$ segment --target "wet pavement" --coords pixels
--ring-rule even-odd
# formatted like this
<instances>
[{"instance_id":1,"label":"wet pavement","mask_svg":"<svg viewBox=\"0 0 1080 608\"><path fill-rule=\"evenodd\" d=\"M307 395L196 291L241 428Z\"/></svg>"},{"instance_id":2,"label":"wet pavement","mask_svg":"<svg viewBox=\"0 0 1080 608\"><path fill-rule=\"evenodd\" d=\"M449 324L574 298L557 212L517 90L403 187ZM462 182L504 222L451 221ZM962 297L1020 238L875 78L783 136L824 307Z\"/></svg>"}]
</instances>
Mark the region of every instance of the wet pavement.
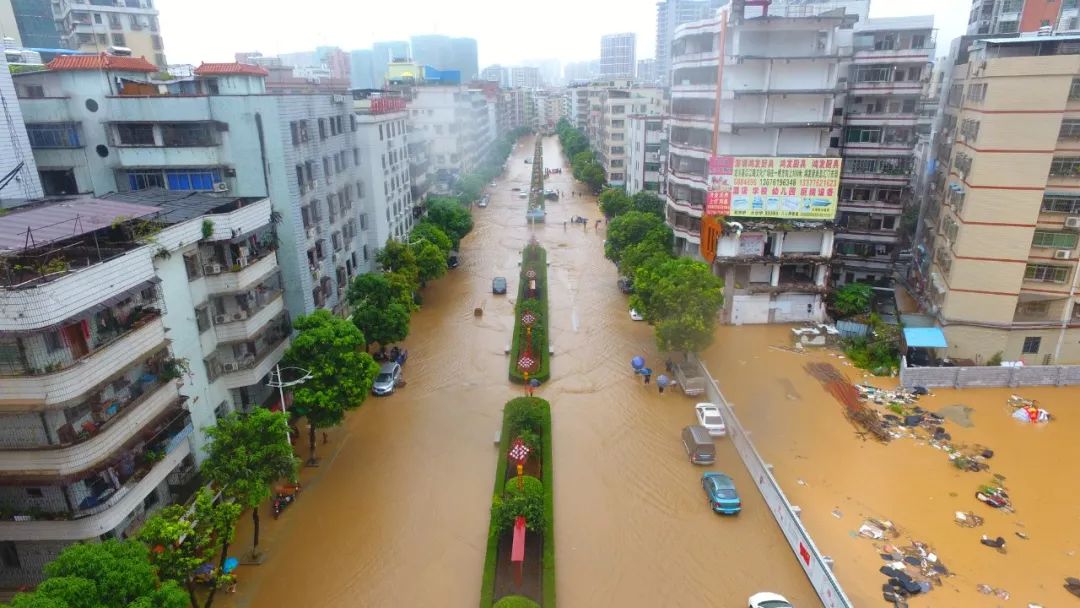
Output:
<instances>
[{"instance_id":1,"label":"wet pavement","mask_svg":"<svg viewBox=\"0 0 1080 608\"><path fill-rule=\"evenodd\" d=\"M956 470L942 451L911 438L896 439L887 445L861 440L843 416L842 406L802 369L808 361L829 362L855 382L867 382L880 387L895 386L895 380L868 378L836 357L820 351L802 355L770 347L791 344L789 327L727 327L719 328L715 345L703 356L767 462L773 463L776 477L794 503L802 507L802 517L820 550L836 559L834 571L855 605L883 605L880 589L886 578L877 571L884 563L870 541L853 535L866 516L891 520L902 532L897 545L916 539L931 545L944 564L956 574L928 595L911 599L911 606L1026 606L1029 602L1044 606L1072 605L1078 601L1061 587L1065 576L1080 576L1080 508L1075 487L1080 450L1076 440L1080 419L1073 405L1080 399L1078 388L936 389L917 405L972 423L968 428L949 419L943 425L957 443L985 445L994 451L987 473ZM1013 421L1007 401L1011 393L1036 400L1057 418L1051 424L1035 426ZM1003 475L1016 513L1004 513L977 502L973 495L979 485L990 481L995 473ZM955 511L973 512L986 520L979 528L962 528L953 522ZM1005 555L980 544L982 534L1007 540ZM980 583L1009 591L1008 602L977 592Z\"/></svg>"},{"instance_id":2,"label":"wet pavement","mask_svg":"<svg viewBox=\"0 0 1080 608\"><path fill-rule=\"evenodd\" d=\"M510 340L519 255L531 232L524 219L525 202L511 187L528 187L532 139L525 138L517 146L487 208L474 210L476 227L461 245L461 266L423 290L424 306L412 320L405 388L387 398L371 398L319 447L323 466L304 470L305 493L276 522L264 516L262 547L269 553L263 565L240 567L240 592L225 598L224 606L475 606L478 602L496 454L493 442L503 403L519 393L508 381L505 348ZM799 606L819 605L811 588L730 444L721 438L715 467L689 465L680 441L681 427L693 423L692 400L679 394L661 394L630 374L629 359L641 353L654 368L663 368L648 325L629 320L625 296L617 289L615 267L602 256L603 228L563 225L572 215L601 218L593 197L570 197L572 181L568 168L547 180L546 187L564 191L563 200L547 203L548 223L532 229L549 254L552 366L552 380L536 393L552 402L554 429L557 591L561 606L741 606L749 594L766 589L782 593ZM698 479L705 469L731 473L744 500L743 514L729 519L710 512ZM562 161L555 138L544 143L546 167L559 167ZM490 295L491 278L500 275L509 279L509 296ZM244 518L237 538L238 554L250 543L249 519ZM483 317L473 317L475 306L484 306Z\"/></svg>"}]
</instances>

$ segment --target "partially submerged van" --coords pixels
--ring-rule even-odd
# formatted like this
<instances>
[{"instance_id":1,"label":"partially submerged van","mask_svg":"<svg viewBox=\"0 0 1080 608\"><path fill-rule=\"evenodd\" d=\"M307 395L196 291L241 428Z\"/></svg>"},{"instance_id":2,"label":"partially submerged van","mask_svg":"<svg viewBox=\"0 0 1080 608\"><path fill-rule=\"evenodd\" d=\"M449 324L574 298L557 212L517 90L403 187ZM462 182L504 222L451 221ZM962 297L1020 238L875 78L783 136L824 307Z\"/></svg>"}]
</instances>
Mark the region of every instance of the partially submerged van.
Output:
<instances>
[{"instance_id":1,"label":"partially submerged van","mask_svg":"<svg viewBox=\"0 0 1080 608\"><path fill-rule=\"evenodd\" d=\"M716 455L715 447L712 437L704 426L698 425L692 425L684 428L682 432L682 440L689 459L693 464L706 465L714 463Z\"/></svg>"}]
</instances>

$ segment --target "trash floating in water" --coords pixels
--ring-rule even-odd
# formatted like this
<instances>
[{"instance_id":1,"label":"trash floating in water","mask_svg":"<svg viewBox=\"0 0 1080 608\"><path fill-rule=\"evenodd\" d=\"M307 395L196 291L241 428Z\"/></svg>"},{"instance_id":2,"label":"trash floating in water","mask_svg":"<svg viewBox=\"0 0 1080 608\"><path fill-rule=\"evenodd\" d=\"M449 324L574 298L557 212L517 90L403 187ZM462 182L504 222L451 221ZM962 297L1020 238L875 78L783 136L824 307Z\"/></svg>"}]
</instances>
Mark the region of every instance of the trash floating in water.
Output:
<instances>
[{"instance_id":1,"label":"trash floating in water","mask_svg":"<svg viewBox=\"0 0 1080 608\"><path fill-rule=\"evenodd\" d=\"M831 513L835 518L840 519L842 518L842 512L837 508L838 509L834 509Z\"/></svg>"},{"instance_id":2,"label":"trash floating in water","mask_svg":"<svg viewBox=\"0 0 1080 608\"><path fill-rule=\"evenodd\" d=\"M897 605L903 605L908 597L929 592L933 587L941 585L943 576L949 575L949 571L933 551L930 546L919 541L912 541L909 545L897 547L889 544L875 545L881 551L880 556L888 562L878 570L889 578L882 588L884 599Z\"/></svg>"},{"instance_id":3,"label":"trash floating in water","mask_svg":"<svg viewBox=\"0 0 1080 608\"><path fill-rule=\"evenodd\" d=\"M887 538L892 539L900 536L892 522L885 520L880 520L872 518L867 518L859 528L858 533L862 537L877 540Z\"/></svg>"},{"instance_id":4,"label":"trash floating in water","mask_svg":"<svg viewBox=\"0 0 1080 608\"><path fill-rule=\"evenodd\" d=\"M975 587L979 592L985 595L993 595L1003 600L1009 600L1010 594L1005 589L999 588L994 588L985 584L979 584Z\"/></svg>"},{"instance_id":5,"label":"trash floating in water","mask_svg":"<svg viewBox=\"0 0 1080 608\"><path fill-rule=\"evenodd\" d=\"M1007 512L1014 512L1011 501L1003 485L997 479L995 482L981 485L977 490L975 496L977 500L994 508L1000 509Z\"/></svg>"},{"instance_id":6,"label":"trash floating in water","mask_svg":"<svg viewBox=\"0 0 1080 608\"><path fill-rule=\"evenodd\" d=\"M965 512L957 511L954 515L954 521L962 527L973 528L980 526L984 523L984 519L973 512Z\"/></svg>"},{"instance_id":7,"label":"trash floating in water","mask_svg":"<svg viewBox=\"0 0 1080 608\"><path fill-rule=\"evenodd\" d=\"M1052 420L1051 414L1046 410L1040 407L1037 401L1023 398L1017 395L1011 395L1007 402L1009 406L1016 408L1011 417L1017 420L1030 423L1046 423Z\"/></svg>"}]
</instances>

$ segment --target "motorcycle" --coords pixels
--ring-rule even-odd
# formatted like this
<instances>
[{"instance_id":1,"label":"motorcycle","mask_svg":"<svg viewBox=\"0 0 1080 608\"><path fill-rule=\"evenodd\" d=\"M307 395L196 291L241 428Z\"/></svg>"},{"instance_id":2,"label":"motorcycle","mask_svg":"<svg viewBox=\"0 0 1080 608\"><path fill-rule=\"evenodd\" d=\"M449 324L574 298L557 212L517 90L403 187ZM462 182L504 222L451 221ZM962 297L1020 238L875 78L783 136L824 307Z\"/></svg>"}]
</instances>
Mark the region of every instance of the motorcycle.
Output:
<instances>
[{"instance_id":1,"label":"motorcycle","mask_svg":"<svg viewBox=\"0 0 1080 608\"><path fill-rule=\"evenodd\" d=\"M273 516L276 520L283 510L295 501L302 488L298 482L294 484L286 484L275 488L274 498L272 504Z\"/></svg>"}]
</instances>

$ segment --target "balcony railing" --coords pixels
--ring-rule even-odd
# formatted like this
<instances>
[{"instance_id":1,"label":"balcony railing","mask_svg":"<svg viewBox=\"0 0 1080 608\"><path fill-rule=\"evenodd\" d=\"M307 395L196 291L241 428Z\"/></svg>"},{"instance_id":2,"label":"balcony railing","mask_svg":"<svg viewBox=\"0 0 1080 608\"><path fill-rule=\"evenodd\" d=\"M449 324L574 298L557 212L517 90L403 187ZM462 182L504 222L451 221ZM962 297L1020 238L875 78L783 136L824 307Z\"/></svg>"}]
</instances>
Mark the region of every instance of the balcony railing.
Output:
<instances>
[{"instance_id":1,"label":"balcony railing","mask_svg":"<svg viewBox=\"0 0 1080 608\"><path fill-rule=\"evenodd\" d=\"M206 276L206 286L209 293L228 293L244 291L254 286L277 268L277 261L275 251L271 250L264 250L259 257L255 258L248 256L232 266L227 268L219 264L204 264L204 272Z\"/></svg>"},{"instance_id":2,"label":"balcony railing","mask_svg":"<svg viewBox=\"0 0 1080 608\"><path fill-rule=\"evenodd\" d=\"M215 320L215 334L219 342L235 342L249 339L263 329L284 310L283 293L279 290L266 297L263 301L246 310L239 311L230 315L216 315Z\"/></svg>"}]
</instances>

